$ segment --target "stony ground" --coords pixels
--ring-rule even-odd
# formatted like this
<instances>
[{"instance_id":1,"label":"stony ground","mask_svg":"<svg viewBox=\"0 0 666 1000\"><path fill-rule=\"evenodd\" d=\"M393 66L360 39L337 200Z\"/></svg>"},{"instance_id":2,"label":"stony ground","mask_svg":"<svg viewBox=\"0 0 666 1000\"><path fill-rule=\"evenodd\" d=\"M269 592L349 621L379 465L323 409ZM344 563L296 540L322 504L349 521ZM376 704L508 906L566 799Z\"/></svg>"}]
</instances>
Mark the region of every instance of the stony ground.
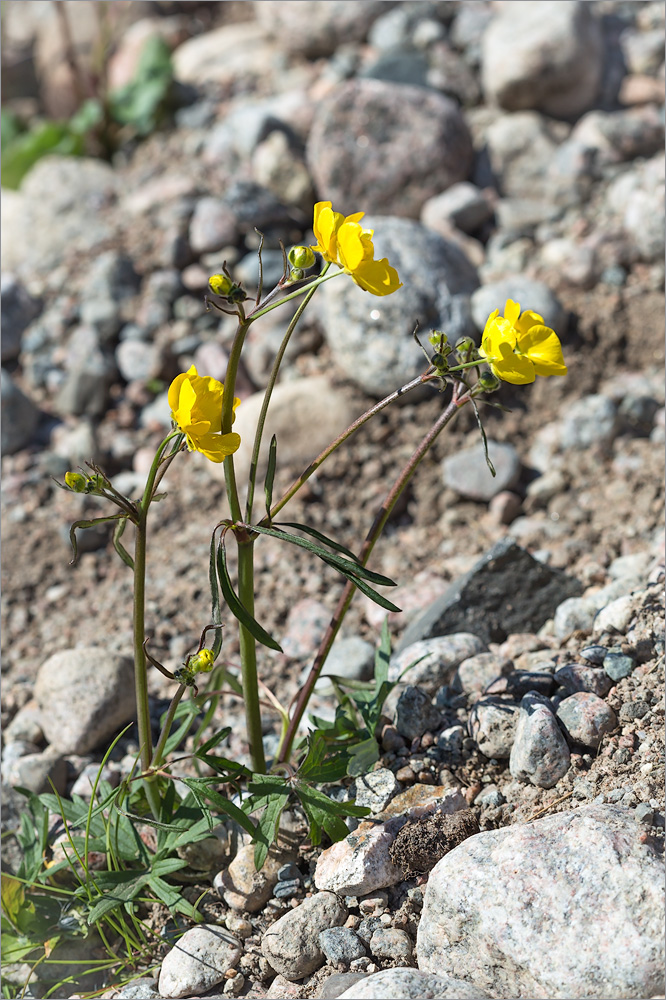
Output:
<instances>
[{"instance_id":1,"label":"stony ground","mask_svg":"<svg viewBox=\"0 0 666 1000\"><path fill-rule=\"evenodd\" d=\"M500 831L579 808L621 808L638 824L637 840L656 854L663 848L663 243L655 248L651 226L664 205L657 182L663 138L663 98L650 89L664 74L650 33L663 31L663 4L589 4L604 27L606 66L602 96L565 115L539 103L524 118L480 68L479 41L491 12L487 4L423 5L410 28L430 62L429 87L461 103L476 154L468 173L490 212L475 229L432 214L433 228L469 253L481 282L517 299L523 279L556 316L569 374L521 388L505 384L483 415L488 439L510 446L511 474L473 500L473 467L452 478L444 461L479 443L477 424L467 411L435 443L394 513L373 555L372 567L397 581L390 596L404 611L389 618L394 649L425 608L501 540L510 538L548 567L578 581L578 596L536 626L515 626L452 666L435 665L417 684L426 690L422 726L401 725L397 689L386 707L379 766L388 798L368 793L375 823L390 823L389 799L406 823L392 855L403 876L367 888L335 888L341 912L323 914L314 967L303 973L306 931L292 928L293 962L280 971L265 934L275 922L329 896L321 847L282 851L253 888L256 907L230 901L228 878L240 883L241 851L231 877L228 854L184 892L199 903L207 924L231 934L216 960L229 974L210 982L164 966L160 988L171 996L339 997L352 983L334 976L416 966L416 937L430 870L456 839L436 808L423 819L416 807L431 794L453 795L466 833ZM35 714L35 681L50 656L98 646L110 657L131 651L131 578L102 532L84 536L78 565L69 566L70 521L98 513L95 501L64 494L52 481L91 456L134 493L164 432L163 388L193 361L223 377L231 327L203 307L205 276L227 259L250 276L254 235L227 188L250 174L266 188L257 202L275 265L276 239L305 239L322 176L335 188L337 166L317 144L316 108L389 47L367 28L390 4L350 30L355 40L321 43L319 18L332 31L322 4L308 31L285 8L282 39L260 33L261 4L233 3L218 22L230 32L228 46L259 53L244 66L176 55L179 72L196 93L168 127L118 153L112 168L43 161L7 199L3 261L3 358L3 782L42 788L46 722ZM172 671L194 647L210 613L207 565L211 529L227 513L223 482L200 455L175 462L164 481L168 497L153 509L149 550L147 626L153 650ZM288 508L289 520L305 522L357 549L389 487L443 406L434 391L383 411L329 460ZM569 766L553 781L531 779L504 755L483 754L476 722L481 694L495 674L538 673L555 710L576 691L595 691L612 720L591 744L569 738ZM308 554L263 537L257 547L257 619L283 642L285 655L259 648L259 677L285 705L295 695L342 588L339 577ZM323 300L285 361L285 386L319 376L333 390L336 410L352 419L372 404L371 373L350 368ZM286 192L278 130L242 135L226 124L276 94L295 91L302 97L279 106L295 135L286 176L296 193L275 208L275 191ZM316 419L307 432L284 422L276 494L312 459ZM172 49L190 35L202 42L218 23L205 4L194 15L175 4L157 12ZM406 129L394 150L395 214L415 218L450 182L423 193L397 155ZM281 329L269 323L251 343L238 389L244 401L265 383L266 359ZM384 614L358 594L342 628L342 637L376 646ZM105 749L92 740L82 752L59 750L47 765L65 793ZM247 761L240 700L225 692L212 724L233 728L224 752ZM153 722L166 709L173 685L155 671L149 679ZM389 215L391 204L373 204L379 179L361 173L357 207ZM607 668L601 689L560 673L570 663ZM374 320L349 307L347 323L361 350ZM402 379L389 334L376 372ZM111 766L120 775L137 744L131 730L119 745ZM225 664L238 667L238 636L229 617L223 650ZM394 63L376 74L399 92L405 82ZM165 910L156 906L148 917L155 930L171 930ZM276 714L265 711L266 749L275 748ZM28 413L5 386L5 373L29 398ZM624 90L612 59L623 38ZM607 653L624 659L610 685ZM610 119L579 125L589 107ZM333 701L318 694L317 711L331 713ZM417 274L422 263L406 260L400 274ZM514 131L514 149L508 153L501 126ZM225 201L225 217L216 216L209 199ZM156 981L147 979L142 996L157 997ZM34 196L44 184L51 193L50 206ZM11 867L17 859L9 837L3 842ZM521 697L499 693L517 712ZM580 193L569 201L555 181ZM635 982L621 995L642 996ZM328 792L348 798L353 787ZM412 315L398 317L407 332Z\"/></svg>"}]
</instances>

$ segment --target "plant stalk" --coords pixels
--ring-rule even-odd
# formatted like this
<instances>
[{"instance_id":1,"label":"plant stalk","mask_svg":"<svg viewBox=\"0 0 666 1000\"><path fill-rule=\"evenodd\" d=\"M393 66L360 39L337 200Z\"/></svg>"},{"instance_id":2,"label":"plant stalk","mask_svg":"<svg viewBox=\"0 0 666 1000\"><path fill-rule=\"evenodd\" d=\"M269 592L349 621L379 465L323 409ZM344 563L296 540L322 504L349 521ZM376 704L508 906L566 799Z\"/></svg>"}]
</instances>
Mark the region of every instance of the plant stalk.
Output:
<instances>
[{"instance_id":1,"label":"plant stalk","mask_svg":"<svg viewBox=\"0 0 666 1000\"><path fill-rule=\"evenodd\" d=\"M243 625L239 623L241 670L243 693L245 704L247 735L253 772L266 773L266 767L262 736L262 727L257 674L256 649L256 639ZM254 544L253 540L242 541L237 538L238 550L238 577L239 599L247 611L254 617L254 565L253 558Z\"/></svg>"},{"instance_id":2,"label":"plant stalk","mask_svg":"<svg viewBox=\"0 0 666 1000\"><path fill-rule=\"evenodd\" d=\"M420 463L440 433L458 411L469 399L469 393L458 396L458 386L454 386L452 399L433 426L424 437L394 483L386 499L377 513L359 554L359 562L365 566L374 546L381 534L399 497L410 481ZM336 608L319 648L307 679L300 691L283 741L277 756L278 762L285 763L289 759L297 730L325 661L350 605L356 588L352 582L347 581Z\"/></svg>"},{"instance_id":3,"label":"plant stalk","mask_svg":"<svg viewBox=\"0 0 666 1000\"><path fill-rule=\"evenodd\" d=\"M177 707L181 699L187 688L186 684L180 684L175 693L169 706L161 734L152 758L151 767L155 769L161 767L164 750L174 719Z\"/></svg>"}]
</instances>

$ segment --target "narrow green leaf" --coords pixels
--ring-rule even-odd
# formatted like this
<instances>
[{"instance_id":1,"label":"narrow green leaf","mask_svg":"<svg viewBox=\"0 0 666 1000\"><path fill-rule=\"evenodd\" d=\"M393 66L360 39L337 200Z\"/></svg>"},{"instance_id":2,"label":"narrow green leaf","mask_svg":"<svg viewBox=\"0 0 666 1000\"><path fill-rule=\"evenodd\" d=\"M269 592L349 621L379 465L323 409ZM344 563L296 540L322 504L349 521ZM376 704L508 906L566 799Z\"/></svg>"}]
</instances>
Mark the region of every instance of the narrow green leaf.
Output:
<instances>
[{"instance_id":1,"label":"narrow green leaf","mask_svg":"<svg viewBox=\"0 0 666 1000\"><path fill-rule=\"evenodd\" d=\"M268 457L268 463L264 486L266 505L266 512L270 520L270 511L272 504L273 489L276 466L277 448L277 439L275 433L271 439Z\"/></svg>"},{"instance_id":2,"label":"narrow green leaf","mask_svg":"<svg viewBox=\"0 0 666 1000\"><path fill-rule=\"evenodd\" d=\"M243 811L234 803L227 799L212 787L211 780L217 783L218 779L189 779L182 779L192 792L198 794L222 812L229 816L251 835L255 835L255 825Z\"/></svg>"},{"instance_id":3,"label":"narrow green leaf","mask_svg":"<svg viewBox=\"0 0 666 1000\"><path fill-rule=\"evenodd\" d=\"M217 746L231 734L231 727L225 727L217 732L209 739L200 746L195 753L196 756L200 756L215 748Z\"/></svg>"},{"instance_id":4,"label":"narrow green leaf","mask_svg":"<svg viewBox=\"0 0 666 1000\"><path fill-rule=\"evenodd\" d=\"M209 583L211 592L212 610L212 624L218 625L221 624L221 605L217 577L216 554L216 540L215 531L213 533L210 546L209 569ZM216 629L214 632L214 640L211 648L215 659L217 659L222 647L223 640L222 629Z\"/></svg>"},{"instance_id":5,"label":"narrow green leaf","mask_svg":"<svg viewBox=\"0 0 666 1000\"><path fill-rule=\"evenodd\" d=\"M254 618L244 607L235 593L228 571L224 543L220 542L217 552L217 566L220 585L224 598L232 613L257 641L278 652L282 652L282 648L277 642Z\"/></svg>"},{"instance_id":6,"label":"narrow green leaf","mask_svg":"<svg viewBox=\"0 0 666 1000\"><path fill-rule=\"evenodd\" d=\"M113 535L113 544L118 554L124 563L132 570L134 570L134 562L132 557L123 546L120 540L127 525L127 517L123 517L118 522Z\"/></svg>"},{"instance_id":7,"label":"narrow green leaf","mask_svg":"<svg viewBox=\"0 0 666 1000\"><path fill-rule=\"evenodd\" d=\"M126 518L125 514L116 514L87 520L79 520L74 522L70 529L70 541L73 551L73 557L69 565L74 565L78 557L78 547L75 533L77 528L89 528L101 523L106 523Z\"/></svg>"},{"instance_id":8,"label":"narrow green leaf","mask_svg":"<svg viewBox=\"0 0 666 1000\"><path fill-rule=\"evenodd\" d=\"M307 525L296 522L283 522L274 526L279 528L284 527L291 527L299 530L311 536L320 542L347 557L360 566L358 559L355 553L341 544L329 538L322 533Z\"/></svg>"},{"instance_id":9,"label":"narrow green leaf","mask_svg":"<svg viewBox=\"0 0 666 1000\"><path fill-rule=\"evenodd\" d=\"M386 610L393 612L401 612L401 609L377 591L362 579L357 576L342 570L330 559L322 557L324 561L330 564L345 576L363 593L367 596L375 603Z\"/></svg>"}]
</instances>

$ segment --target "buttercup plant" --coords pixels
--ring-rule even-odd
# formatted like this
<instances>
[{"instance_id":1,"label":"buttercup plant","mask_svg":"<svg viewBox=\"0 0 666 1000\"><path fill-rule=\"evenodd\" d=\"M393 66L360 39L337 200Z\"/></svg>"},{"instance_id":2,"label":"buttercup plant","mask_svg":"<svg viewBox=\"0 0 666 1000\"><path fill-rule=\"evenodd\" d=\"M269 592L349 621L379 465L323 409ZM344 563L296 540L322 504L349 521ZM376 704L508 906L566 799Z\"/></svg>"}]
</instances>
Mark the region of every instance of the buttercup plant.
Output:
<instances>
[{"instance_id":1,"label":"buttercup plant","mask_svg":"<svg viewBox=\"0 0 666 1000\"><path fill-rule=\"evenodd\" d=\"M222 601L238 623L241 667L240 679L222 670L215 678L244 698L251 770L225 761L226 780L219 765L210 784L224 780L247 781L248 796L241 803L244 814L213 789L197 785L202 810L205 798L236 818L255 835L258 845L256 861L262 863L290 794L295 791L310 822L313 843L319 841L322 827L334 838L346 835L340 815L364 813L350 805L332 802L313 786L358 771L361 760L369 768L376 756L375 727L387 689L385 669L389 651L387 631L383 634L374 691L366 700L341 695L341 702L364 719L365 748L359 757L349 730L332 735L322 727L304 741L297 734L316 682L357 588L388 610L400 610L375 588L394 583L366 565L397 501L437 437L466 404L472 404L485 442L477 406L504 381L524 385L539 376L566 375L559 339L539 315L508 299L502 317L496 310L487 321L479 349L469 337L450 345L445 332L433 331L428 338L434 353L428 354L425 371L371 407L325 448L278 499L272 498L279 441L271 439L264 485L265 511L260 518L253 516L260 454L269 404L289 340L305 309L321 283L346 274L369 295L390 296L402 286L397 272L386 258L376 260L371 229L362 228L362 211L348 216L334 211L330 202L319 202L314 209L315 245L292 247L284 257L284 273L277 286L262 297L261 256L259 289L254 304L226 269L210 278L211 305L238 318L224 384L197 372L194 366L174 379L168 392L173 427L158 448L140 501L121 496L100 469L67 473L63 489L102 497L116 506L117 512L98 520L116 520L115 547L134 575L134 654L141 771L147 802L156 822L164 819L163 803L168 791L170 733L181 699L189 687L196 693L196 676L213 671L222 645ZM198 451L213 463L222 463L230 516L221 519L212 531L209 568L213 621L203 629L198 649L175 674L169 672L148 652L145 625L146 528L151 504L162 496L156 491L165 472L176 456L186 451ZM405 393L429 381L451 396L403 469L399 471L357 554L305 524L275 521L313 473L367 421ZM263 534L312 551L347 580L307 678L288 711L257 677L257 643L281 651L279 643L255 618L254 545ZM301 299L273 362L252 445L250 469L245 489L238 488L234 457L241 440L232 428L239 399L234 395L239 362L248 330L254 321L286 301ZM152 746L146 679L150 663L178 684L156 747ZM279 711L282 721L279 749L269 769L263 751L260 695ZM238 550L236 581L229 572L226 548L232 538ZM134 526L134 556L122 546L121 538L128 521ZM207 752L227 734L227 729L204 744ZM71 529L75 546L75 527L88 527L96 521L79 521ZM210 649L204 645L209 630L214 636ZM248 817L264 807L256 823Z\"/></svg>"}]
</instances>

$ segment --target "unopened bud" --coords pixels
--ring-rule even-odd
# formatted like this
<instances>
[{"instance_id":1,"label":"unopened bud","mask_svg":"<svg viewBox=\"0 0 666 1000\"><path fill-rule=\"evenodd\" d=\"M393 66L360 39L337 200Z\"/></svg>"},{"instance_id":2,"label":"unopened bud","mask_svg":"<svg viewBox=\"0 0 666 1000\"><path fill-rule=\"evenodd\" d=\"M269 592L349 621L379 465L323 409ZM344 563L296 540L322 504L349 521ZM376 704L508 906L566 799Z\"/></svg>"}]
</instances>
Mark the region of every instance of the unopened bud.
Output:
<instances>
[{"instance_id":1,"label":"unopened bud","mask_svg":"<svg viewBox=\"0 0 666 1000\"><path fill-rule=\"evenodd\" d=\"M467 336L458 339L455 346L456 350L460 353L468 353L475 346L474 342L471 337Z\"/></svg>"},{"instance_id":2,"label":"unopened bud","mask_svg":"<svg viewBox=\"0 0 666 1000\"><path fill-rule=\"evenodd\" d=\"M442 347L447 344L448 338L446 334L441 331L435 330L429 335L428 339L431 345L441 351Z\"/></svg>"},{"instance_id":3,"label":"unopened bud","mask_svg":"<svg viewBox=\"0 0 666 1000\"><path fill-rule=\"evenodd\" d=\"M223 274L214 274L209 279L209 286L212 292L222 297L227 297L234 287L234 284L228 276Z\"/></svg>"},{"instance_id":4,"label":"unopened bud","mask_svg":"<svg viewBox=\"0 0 666 1000\"><path fill-rule=\"evenodd\" d=\"M314 266L316 260L314 252L310 247L302 245L296 245L291 248L288 253L288 259L289 263L293 269L306 270ZM292 280L301 280L294 277L292 272Z\"/></svg>"},{"instance_id":5,"label":"unopened bud","mask_svg":"<svg viewBox=\"0 0 666 1000\"><path fill-rule=\"evenodd\" d=\"M212 671L214 664L214 655L212 650L204 648L197 653L191 656L187 665L187 668L191 675L202 672L205 673Z\"/></svg>"},{"instance_id":6,"label":"unopened bud","mask_svg":"<svg viewBox=\"0 0 666 1000\"><path fill-rule=\"evenodd\" d=\"M487 371L480 374L477 384L484 392L492 392L498 389L500 385L500 379L490 371Z\"/></svg>"},{"instance_id":7,"label":"unopened bud","mask_svg":"<svg viewBox=\"0 0 666 1000\"><path fill-rule=\"evenodd\" d=\"M440 353L434 353L431 358L431 365L439 370L443 370L448 369L449 366L444 355Z\"/></svg>"},{"instance_id":8,"label":"unopened bud","mask_svg":"<svg viewBox=\"0 0 666 1000\"><path fill-rule=\"evenodd\" d=\"M66 472L64 477L66 485L73 491L79 493L86 492L88 481L87 477L79 473L69 471Z\"/></svg>"}]
</instances>

